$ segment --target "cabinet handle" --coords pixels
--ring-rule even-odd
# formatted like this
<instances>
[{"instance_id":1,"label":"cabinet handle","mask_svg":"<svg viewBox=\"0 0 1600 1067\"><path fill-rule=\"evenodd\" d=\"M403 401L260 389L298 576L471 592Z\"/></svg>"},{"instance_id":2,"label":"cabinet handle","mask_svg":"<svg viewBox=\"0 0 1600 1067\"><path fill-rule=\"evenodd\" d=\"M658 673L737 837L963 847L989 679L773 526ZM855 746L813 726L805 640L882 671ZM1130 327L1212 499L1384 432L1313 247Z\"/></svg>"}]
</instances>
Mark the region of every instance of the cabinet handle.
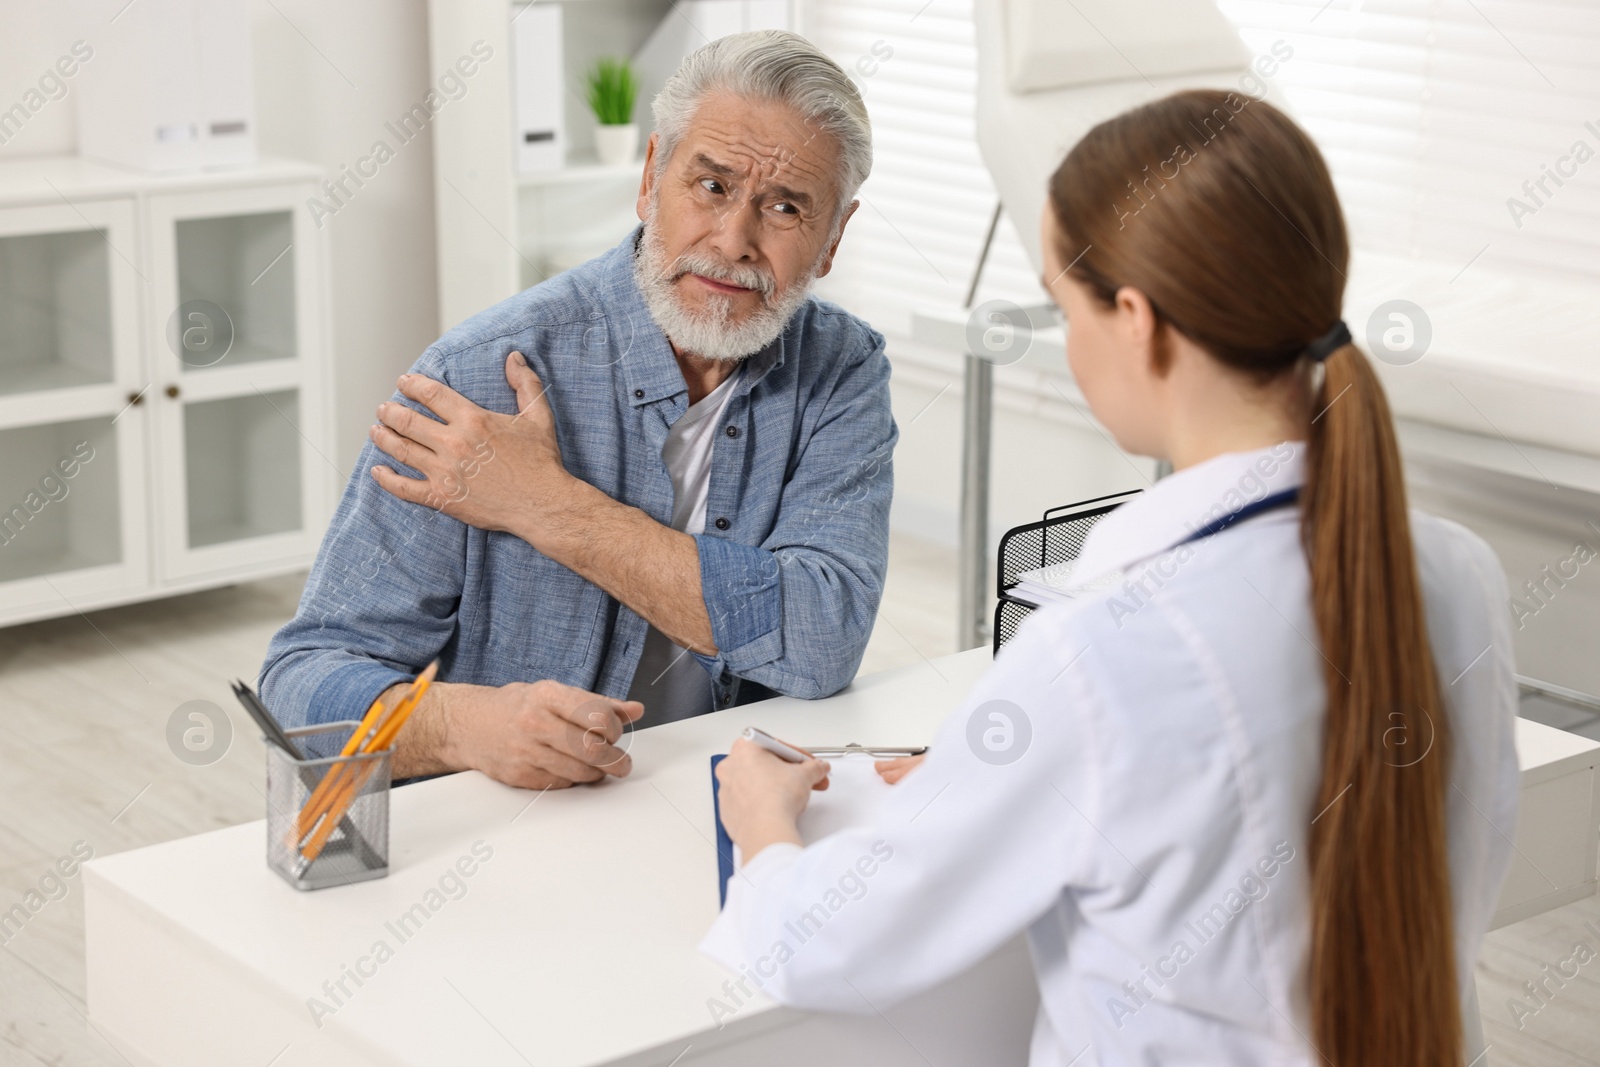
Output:
<instances>
[{"instance_id":1,"label":"cabinet handle","mask_svg":"<svg viewBox=\"0 0 1600 1067\"><path fill-rule=\"evenodd\" d=\"M142 390L137 392L130 392L127 396L127 404L130 406L137 406L141 405L143 401L144 391Z\"/></svg>"},{"instance_id":2,"label":"cabinet handle","mask_svg":"<svg viewBox=\"0 0 1600 1067\"><path fill-rule=\"evenodd\" d=\"M178 385L173 384L166 387L165 392L167 397L175 399L180 396L180 389Z\"/></svg>"}]
</instances>

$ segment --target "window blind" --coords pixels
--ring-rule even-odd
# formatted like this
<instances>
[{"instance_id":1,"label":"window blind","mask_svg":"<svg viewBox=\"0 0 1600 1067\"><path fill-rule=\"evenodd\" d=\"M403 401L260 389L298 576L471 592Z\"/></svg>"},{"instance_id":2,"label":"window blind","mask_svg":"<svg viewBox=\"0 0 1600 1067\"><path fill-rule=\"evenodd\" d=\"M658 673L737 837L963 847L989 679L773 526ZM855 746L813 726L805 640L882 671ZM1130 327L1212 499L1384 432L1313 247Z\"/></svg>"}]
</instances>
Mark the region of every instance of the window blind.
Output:
<instances>
[{"instance_id":1,"label":"window blind","mask_svg":"<svg viewBox=\"0 0 1600 1067\"><path fill-rule=\"evenodd\" d=\"M1600 4L1586 0L1219 0L1254 52L1281 38L1296 50L1280 77L1293 113L1318 141L1334 174L1357 248L1515 273L1530 271L1600 276Z\"/></svg>"},{"instance_id":2,"label":"window blind","mask_svg":"<svg viewBox=\"0 0 1600 1067\"><path fill-rule=\"evenodd\" d=\"M1600 278L1600 2L1583 0L1219 0L1253 53L1266 52L1280 38L1296 51L1275 78L1296 118L1313 134L1329 160L1358 249L1514 273L1545 272ZM996 196L974 141L975 52L970 0L808 0L801 10L802 30L858 79L874 123L876 161L834 271L818 288L889 333L904 333L917 303L958 303L964 295ZM1042 294L1011 227L1037 221L1005 219L979 294L1027 301Z\"/></svg>"}]
</instances>

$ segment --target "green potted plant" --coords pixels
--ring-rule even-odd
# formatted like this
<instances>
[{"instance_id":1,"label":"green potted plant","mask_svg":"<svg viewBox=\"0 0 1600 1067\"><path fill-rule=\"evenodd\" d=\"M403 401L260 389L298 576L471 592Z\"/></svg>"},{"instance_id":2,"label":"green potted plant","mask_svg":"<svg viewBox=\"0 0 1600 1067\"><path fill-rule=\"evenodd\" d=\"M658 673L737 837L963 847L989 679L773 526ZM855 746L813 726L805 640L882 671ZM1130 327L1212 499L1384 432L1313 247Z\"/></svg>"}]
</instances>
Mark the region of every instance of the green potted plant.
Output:
<instances>
[{"instance_id":1,"label":"green potted plant","mask_svg":"<svg viewBox=\"0 0 1600 1067\"><path fill-rule=\"evenodd\" d=\"M601 164L620 166L634 163L638 144L638 126L631 120L638 92L637 76L628 60L601 58L587 75L588 101L599 125L595 132L596 150Z\"/></svg>"}]
</instances>

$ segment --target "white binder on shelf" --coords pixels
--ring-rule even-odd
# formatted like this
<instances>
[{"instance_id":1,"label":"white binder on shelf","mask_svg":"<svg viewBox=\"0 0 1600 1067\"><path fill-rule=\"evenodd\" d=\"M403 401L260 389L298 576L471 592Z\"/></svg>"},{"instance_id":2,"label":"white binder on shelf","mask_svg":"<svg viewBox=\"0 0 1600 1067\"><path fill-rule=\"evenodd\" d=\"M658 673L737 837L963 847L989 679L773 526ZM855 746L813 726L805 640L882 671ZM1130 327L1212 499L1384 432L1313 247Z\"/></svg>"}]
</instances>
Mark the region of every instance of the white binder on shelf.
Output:
<instances>
[{"instance_id":1,"label":"white binder on shelf","mask_svg":"<svg viewBox=\"0 0 1600 1067\"><path fill-rule=\"evenodd\" d=\"M511 22L515 108L514 112L517 169L523 174L558 169L565 164L567 139L564 123L564 75L562 9L559 3L533 3L522 9Z\"/></svg>"}]
</instances>

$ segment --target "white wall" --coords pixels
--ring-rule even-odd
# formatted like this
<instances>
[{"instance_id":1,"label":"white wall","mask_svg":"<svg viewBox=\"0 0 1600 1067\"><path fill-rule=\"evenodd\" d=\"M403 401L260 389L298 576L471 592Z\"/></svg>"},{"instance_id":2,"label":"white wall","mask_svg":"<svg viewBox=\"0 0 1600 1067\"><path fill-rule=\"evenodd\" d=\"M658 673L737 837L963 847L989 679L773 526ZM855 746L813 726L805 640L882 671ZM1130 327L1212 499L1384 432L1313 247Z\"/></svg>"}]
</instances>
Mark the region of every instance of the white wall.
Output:
<instances>
[{"instance_id":1,"label":"white wall","mask_svg":"<svg viewBox=\"0 0 1600 1067\"><path fill-rule=\"evenodd\" d=\"M429 78L425 0L253 0L252 13L259 142L263 152L310 160L333 172L367 153L389 119L396 119L427 95ZM392 393L395 379L437 337L431 134L426 133L405 145L337 213L323 220L330 247L334 337L337 466L346 471L353 463L377 404Z\"/></svg>"},{"instance_id":2,"label":"white wall","mask_svg":"<svg viewBox=\"0 0 1600 1067\"><path fill-rule=\"evenodd\" d=\"M254 74L259 146L263 153L309 160L333 172L367 152L386 120L398 116L426 94L428 78L426 15L424 0L270 0L252 0ZM395 379L435 337L436 320L431 139L426 133L406 146L338 213L324 220L330 253L334 345L336 448L330 459L344 472L353 463L377 403L391 393ZM117 27L78 27L66 2L0 0L0 110L16 102L77 38L93 41ZM76 151L75 103L69 82L67 95L36 112L19 134L0 146L0 160Z\"/></svg>"},{"instance_id":3,"label":"white wall","mask_svg":"<svg viewBox=\"0 0 1600 1067\"><path fill-rule=\"evenodd\" d=\"M1488 540L1495 549L1505 571L1510 597L1519 605L1513 612L1512 628L1518 673L1590 693L1600 693L1600 656L1596 656L1600 628L1600 512L1592 495L1558 488L1530 479L1444 468L1425 462L1412 462L1406 471L1412 506L1462 523Z\"/></svg>"},{"instance_id":4,"label":"white wall","mask_svg":"<svg viewBox=\"0 0 1600 1067\"><path fill-rule=\"evenodd\" d=\"M65 2L43 4L30 0L0 0L0 77L0 110L10 109L29 89L36 89L39 80L80 35L75 32L69 6ZM76 146L76 126L70 80L65 98L49 102L29 119L21 131L0 145L0 161L34 155L73 153Z\"/></svg>"},{"instance_id":5,"label":"white wall","mask_svg":"<svg viewBox=\"0 0 1600 1067\"><path fill-rule=\"evenodd\" d=\"M1023 362L996 370L991 455L990 540L995 547L1008 528L1040 519L1046 508L1150 485L1154 463L1123 454L1085 414L1086 409L1064 377L1064 356L1058 338L1053 345L1038 341ZM890 518L895 529L951 547L957 545L964 367L952 354L933 350L898 335L886 337L892 365L892 404L901 435L895 457L896 490Z\"/></svg>"}]
</instances>

